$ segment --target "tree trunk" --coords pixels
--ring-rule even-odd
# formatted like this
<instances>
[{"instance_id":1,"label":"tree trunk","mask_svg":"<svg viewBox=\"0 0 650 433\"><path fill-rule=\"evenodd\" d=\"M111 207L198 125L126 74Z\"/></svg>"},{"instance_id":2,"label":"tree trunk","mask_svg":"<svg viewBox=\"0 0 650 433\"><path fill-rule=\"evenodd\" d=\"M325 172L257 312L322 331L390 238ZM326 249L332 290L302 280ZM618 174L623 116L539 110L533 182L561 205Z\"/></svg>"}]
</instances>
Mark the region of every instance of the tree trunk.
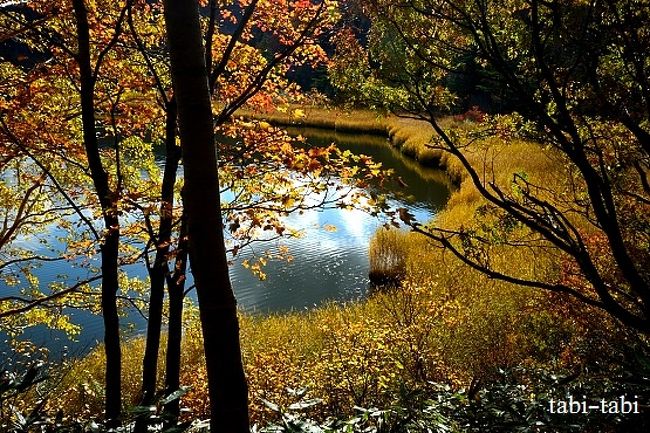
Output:
<instances>
[{"instance_id":1,"label":"tree trunk","mask_svg":"<svg viewBox=\"0 0 650 433\"><path fill-rule=\"evenodd\" d=\"M105 416L108 428L118 425L121 412L121 355L119 321L116 298L119 287L118 277L119 231L119 222L117 210L117 195L111 190L106 172L101 161L95 127L95 114L94 95L95 79L91 65L89 28L86 8L83 0L72 0L75 15L78 46L78 62L80 70L80 90L84 144L89 167L95 190L101 205L106 233L101 246L102 272L102 288L101 303L104 326L104 344L106 360L105 391Z\"/></svg>"},{"instance_id":2,"label":"tree trunk","mask_svg":"<svg viewBox=\"0 0 650 433\"><path fill-rule=\"evenodd\" d=\"M120 233L117 228L107 234L101 249L102 266L102 287L101 302L104 327L104 345L106 360L105 385L105 417L108 427L118 426L121 413L121 353L119 323L119 319L116 300L117 292L119 286L118 279L118 267L117 263ZM115 220L117 225L117 216Z\"/></svg>"},{"instance_id":3,"label":"tree trunk","mask_svg":"<svg viewBox=\"0 0 650 433\"><path fill-rule=\"evenodd\" d=\"M158 238L156 242L156 253L153 265L149 271L150 279L150 294L145 351L143 361L143 371L141 404L145 406L153 404L156 390L158 359L161 334L165 280L168 267L168 261L173 223L174 192L177 176L177 171L182 151L176 145L176 121L177 115L175 98L172 98L166 106L166 148L165 163L161 193L160 220ZM140 419L136 425L136 432L146 432L146 420Z\"/></svg>"},{"instance_id":4,"label":"tree trunk","mask_svg":"<svg viewBox=\"0 0 650 433\"><path fill-rule=\"evenodd\" d=\"M188 219L189 255L197 292L203 334L211 412L211 432L249 433L249 423L247 405L247 387L241 357L236 303L229 278L220 205L217 163L209 87L199 21L198 6L195 0L166 0L164 4L174 90L177 99L181 142L185 172L184 203Z\"/></svg>"},{"instance_id":5,"label":"tree trunk","mask_svg":"<svg viewBox=\"0 0 650 433\"><path fill-rule=\"evenodd\" d=\"M187 252L187 218L183 216L180 232L174 271L168 282L169 304L169 317L168 336L166 358L165 386L168 394L178 390L180 387L180 378L183 307L184 291L186 276ZM180 408L179 401L177 398L166 405L165 411L176 420L180 414Z\"/></svg>"}]
</instances>

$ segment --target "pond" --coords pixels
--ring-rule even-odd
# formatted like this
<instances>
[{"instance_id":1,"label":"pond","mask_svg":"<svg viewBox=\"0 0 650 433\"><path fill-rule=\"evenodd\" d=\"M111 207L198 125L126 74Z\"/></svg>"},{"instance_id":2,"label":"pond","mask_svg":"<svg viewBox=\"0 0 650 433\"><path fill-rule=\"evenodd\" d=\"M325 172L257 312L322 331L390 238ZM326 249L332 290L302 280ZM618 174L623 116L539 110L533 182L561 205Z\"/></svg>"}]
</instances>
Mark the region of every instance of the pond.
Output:
<instances>
[{"instance_id":1,"label":"pond","mask_svg":"<svg viewBox=\"0 0 650 433\"><path fill-rule=\"evenodd\" d=\"M359 210L325 209L307 211L300 215L294 214L287 217L287 224L301 229L304 234L301 238L283 241L295 258L291 263L279 261L270 263L266 268L268 278L262 282L241 265L241 259L231 267L231 276L239 304L245 311L266 313L309 308L328 300L344 301L365 296L369 283L368 244L373 234L385 222ZM423 167L388 144L385 138L379 136L340 134L325 130L311 129L289 130L292 135L300 134L307 137L309 145L326 146L334 142L343 150L370 156L385 168L394 170L396 175L400 176L406 186L400 192L401 199L394 199L394 205L407 207L421 222L430 219L447 201L450 188L446 175L439 170ZM242 259L252 254L244 252Z\"/></svg>"},{"instance_id":2,"label":"pond","mask_svg":"<svg viewBox=\"0 0 650 433\"><path fill-rule=\"evenodd\" d=\"M243 250L231 266L230 273L239 308L249 313L264 314L311 308L327 301L342 302L362 298L368 294L369 282L368 245L373 233L386 222L361 211L330 208L317 210L308 210L301 214L292 214L286 218L286 224L303 232L301 237L282 240L278 245L265 243ZM452 186L447 176L440 170L423 167L388 144L385 137L370 135L346 134L316 129L296 129L289 132L294 135L300 134L307 138L307 145L326 146L334 142L342 149L355 153L368 155L401 178L404 187L392 192L391 204L408 208L420 222L429 220L442 208L448 199ZM46 346L55 354L67 349L73 354L83 353L102 339L103 331L101 318L86 311L73 311L74 321L84 327L76 342L71 342L60 332L45 330L39 327L29 330L25 337L37 344ZM250 259L266 250L272 249L285 245L295 259L291 261L270 261L264 269L267 278L262 281L242 265L243 259ZM64 273L71 277L75 276L68 263L54 263L45 265L37 272L42 285ZM122 323L133 332L142 332L145 328L145 320L133 311ZM131 276L146 276L144 264L126 269ZM44 248L35 239L33 249ZM0 293L8 289L0 286Z\"/></svg>"}]
</instances>

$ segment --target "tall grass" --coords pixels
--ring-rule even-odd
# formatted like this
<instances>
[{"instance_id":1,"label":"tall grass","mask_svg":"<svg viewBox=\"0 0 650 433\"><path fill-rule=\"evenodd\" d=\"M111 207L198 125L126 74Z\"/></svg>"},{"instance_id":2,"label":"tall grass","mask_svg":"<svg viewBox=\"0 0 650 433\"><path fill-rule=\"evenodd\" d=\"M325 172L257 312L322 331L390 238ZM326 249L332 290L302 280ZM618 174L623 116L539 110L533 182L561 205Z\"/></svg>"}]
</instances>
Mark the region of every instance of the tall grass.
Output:
<instances>
[{"instance_id":1,"label":"tall grass","mask_svg":"<svg viewBox=\"0 0 650 433\"><path fill-rule=\"evenodd\" d=\"M389 114L366 110L357 110L327 109L318 107L302 106L288 108L285 112L274 111L261 113L243 110L236 113L242 117L260 119L279 126L301 126L347 132L382 135L388 137L393 145L409 156L423 164L437 166L440 162L440 154L427 147L434 132L427 122L414 119L400 118Z\"/></svg>"},{"instance_id":2,"label":"tall grass","mask_svg":"<svg viewBox=\"0 0 650 433\"><path fill-rule=\"evenodd\" d=\"M245 118L251 118L260 119L276 125L285 126L305 126L345 132L366 133L383 135L387 134L387 127L390 116L370 110L345 110L333 108L327 108L308 106L292 106L283 111L256 112L244 109L238 111L236 115Z\"/></svg>"},{"instance_id":3,"label":"tall grass","mask_svg":"<svg viewBox=\"0 0 650 433\"><path fill-rule=\"evenodd\" d=\"M443 258L442 262L430 263L426 275L413 276L399 289L376 293L366 301L341 305L329 304L307 312L281 314L264 317L241 315L241 337L244 362L249 386L251 415L254 422L264 423L271 415L261 398L286 407L296 401L287 390L308 387L308 397L323 399L323 403L310 409L310 415L317 418L353 413L353 407L386 407L399 398L401 389L427 391L433 382L447 384L455 388L468 386L474 380L488 380L497 374L497 369L534 362L549 363L555 359L576 357L575 342L580 329L571 320L553 312L544 312L549 304L541 293L491 281L480 274L469 274L458 264ZM88 418L101 416L103 353L98 350L75 366L52 405L69 413L84 414ZM191 318L186 325L183 346L182 384L191 388L182 400L186 418L204 418L209 416L207 385L198 320ZM138 403L141 339L133 339L125 343L124 391L128 410ZM421 246L431 258L437 258L431 245L424 242ZM595 324L600 316L593 316Z\"/></svg>"},{"instance_id":4,"label":"tall grass","mask_svg":"<svg viewBox=\"0 0 650 433\"><path fill-rule=\"evenodd\" d=\"M429 146L435 133L431 125L423 120L399 117L391 114L367 110L347 110L336 108L327 108L308 106L291 106L282 112L278 111L259 112L243 109L236 112L241 118L262 120L274 125L316 128L361 134L374 134L386 136L394 147L423 165L444 168L447 172L456 182L460 182L464 176L463 167L446 153ZM450 118L440 120L442 128L466 128L469 122L458 122Z\"/></svg>"},{"instance_id":5,"label":"tall grass","mask_svg":"<svg viewBox=\"0 0 650 433\"><path fill-rule=\"evenodd\" d=\"M376 232L369 245L370 281L381 283L398 282L405 276L407 250L406 252L407 243L403 242L401 232L394 230L382 228Z\"/></svg>"}]
</instances>

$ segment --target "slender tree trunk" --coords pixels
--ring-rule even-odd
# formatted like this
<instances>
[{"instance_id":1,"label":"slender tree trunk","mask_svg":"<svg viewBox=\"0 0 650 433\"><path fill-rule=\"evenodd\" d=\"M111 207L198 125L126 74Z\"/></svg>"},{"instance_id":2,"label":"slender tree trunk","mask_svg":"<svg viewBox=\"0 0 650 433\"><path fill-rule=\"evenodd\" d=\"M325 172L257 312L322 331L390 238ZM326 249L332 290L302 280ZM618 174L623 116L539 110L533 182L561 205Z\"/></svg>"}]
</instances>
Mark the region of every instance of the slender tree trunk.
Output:
<instances>
[{"instance_id":1,"label":"slender tree trunk","mask_svg":"<svg viewBox=\"0 0 650 433\"><path fill-rule=\"evenodd\" d=\"M178 105L180 134L185 172L184 203L188 218L189 256L197 291L203 335L211 410L211 432L216 433L249 433L249 421L247 408L248 392L241 357L236 303L229 278L220 206L218 172L209 87L202 41L197 2L193 0L165 0L165 18L170 52L173 83Z\"/></svg>"},{"instance_id":2,"label":"slender tree trunk","mask_svg":"<svg viewBox=\"0 0 650 433\"><path fill-rule=\"evenodd\" d=\"M183 216L180 232L174 271L168 282L169 304L169 317L168 336L166 356L166 370L165 377L167 393L172 393L180 388L181 348L182 339L183 309L184 291L186 276L187 254L187 218ZM180 408L179 401L177 398L166 405L165 410L176 420L180 414Z\"/></svg>"},{"instance_id":3,"label":"slender tree trunk","mask_svg":"<svg viewBox=\"0 0 650 433\"><path fill-rule=\"evenodd\" d=\"M161 334L163 302L164 300L164 270L158 260L159 249L153 266L150 270L150 290L146 339L143 360L141 405L145 406L153 404L156 387L158 356ZM136 431L144 432L147 428L139 423L136 428Z\"/></svg>"},{"instance_id":4,"label":"slender tree trunk","mask_svg":"<svg viewBox=\"0 0 650 433\"><path fill-rule=\"evenodd\" d=\"M119 285L118 280L118 269L117 260L120 234L117 227L117 217L114 217L116 230L112 230L107 234L101 249L102 267L102 289L101 302L104 327L104 345L106 361L105 384L106 388L105 395L105 418L109 427L118 426L121 413L121 354L119 320L116 298Z\"/></svg>"},{"instance_id":5,"label":"slender tree trunk","mask_svg":"<svg viewBox=\"0 0 650 433\"><path fill-rule=\"evenodd\" d=\"M166 146L165 164L161 189L160 220L158 238L156 242L156 254L153 265L149 271L150 279L150 294L145 351L143 361L143 372L141 405L146 406L152 404L155 397L158 368L158 358L160 345L165 281L168 268L168 261L173 223L174 189L177 178L177 172L182 150L176 145L176 122L177 114L175 98L172 98L166 107ZM146 420L140 419L136 424L136 432L146 432L147 425Z\"/></svg>"},{"instance_id":6,"label":"slender tree trunk","mask_svg":"<svg viewBox=\"0 0 650 433\"><path fill-rule=\"evenodd\" d=\"M119 321L116 298L119 287L118 276L118 261L120 230L117 210L118 200L117 195L110 187L107 174L101 161L95 127L95 114L94 95L95 79L91 66L89 26L86 8L83 0L73 0L76 23L78 46L78 60L80 71L80 90L83 130L83 138L89 167L95 190L101 205L106 232L101 248L102 288L101 303L104 326L104 344L106 360L105 391L105 418L109 427L118 425L121 412L121 355Z\"/></svg>"}]
</instances>

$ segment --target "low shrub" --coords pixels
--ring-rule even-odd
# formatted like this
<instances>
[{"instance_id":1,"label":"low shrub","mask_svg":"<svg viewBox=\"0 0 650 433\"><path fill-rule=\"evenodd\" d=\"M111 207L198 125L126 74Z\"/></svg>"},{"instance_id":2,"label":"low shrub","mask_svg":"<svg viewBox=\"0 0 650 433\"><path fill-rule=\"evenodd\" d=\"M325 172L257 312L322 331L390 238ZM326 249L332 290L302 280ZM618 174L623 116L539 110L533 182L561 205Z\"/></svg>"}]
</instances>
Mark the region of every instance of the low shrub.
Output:
<instances>
[{"instance_id":1,"label":"low shrub","mask_svg":"<svg viewBox=\"0 0 650 433\"><path fill-rule=\"evenodd\" d=\"M614 369L574 372L519 367L500 371L498 376L482 386L454 390L450 385L433 383L426 392L410 392L403 390L392 404L382 409L354 407L355 414L344 418L331 418L322 423L305 416L303 408L321 404L318 399L310 399L283 407L266 402L276 415L275 420L258 431L266 433L290 432L354 433L423 432L503 433L520 432L554 433L569 432L612 432L641 433L650 430L650 361L646 345L644 353L637 356L637 364ZM606 406L625 400L630 406L615 413L601 409ZM558 405L575 400L573 413L562 413ZM593 408L582 410L582 405Z\"/></svg>"}]
</instances>

